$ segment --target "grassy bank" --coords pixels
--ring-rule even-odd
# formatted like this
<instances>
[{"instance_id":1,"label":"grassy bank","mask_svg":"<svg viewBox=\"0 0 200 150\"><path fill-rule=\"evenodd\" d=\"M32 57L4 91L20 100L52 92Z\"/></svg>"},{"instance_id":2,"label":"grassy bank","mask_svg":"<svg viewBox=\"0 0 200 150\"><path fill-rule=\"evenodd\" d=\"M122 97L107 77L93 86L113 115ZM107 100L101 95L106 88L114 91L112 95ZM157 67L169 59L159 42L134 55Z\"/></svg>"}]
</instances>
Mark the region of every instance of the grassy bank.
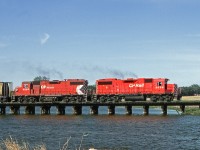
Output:
<instances>
[{"instance_id":1,"label":"grassy bank","mask_svg":"<svg viewBox=\"0 0 200 150\"><path fill-rule=\"evenodd\" d=\"M184 101L200 101L200 96L183 96L181 100Z\"/></svg>"},{"instance_id":2,"label":"grassy bank","mask_svg":"<svg viewBox=\"0 0 200 150\"><path fill-rule=\"evenodd\" d=\"M200 115L200 111L199 107L193 106L186 106L185 108L185 112L181 114L186 115ZM168 109L176 110L180 112L181 112L181 109L177 106L169 106Z\"/></svg>"},{"instance_id":3,"label":"grassy bank","mask_svg":"<svg viewBox=\"0 0 200 150\"><path fill-rule=\"evenodd\" d=\"M197 106L186 106L185 108L185 112L182 114L189 115L200 115L200 108ZM183 96L181 100L184 101L200 101L200 96ZM170 106L169 109L172 109L180 111L182 110L178 107L176 107Z\"/></svg>"}]
</instances>

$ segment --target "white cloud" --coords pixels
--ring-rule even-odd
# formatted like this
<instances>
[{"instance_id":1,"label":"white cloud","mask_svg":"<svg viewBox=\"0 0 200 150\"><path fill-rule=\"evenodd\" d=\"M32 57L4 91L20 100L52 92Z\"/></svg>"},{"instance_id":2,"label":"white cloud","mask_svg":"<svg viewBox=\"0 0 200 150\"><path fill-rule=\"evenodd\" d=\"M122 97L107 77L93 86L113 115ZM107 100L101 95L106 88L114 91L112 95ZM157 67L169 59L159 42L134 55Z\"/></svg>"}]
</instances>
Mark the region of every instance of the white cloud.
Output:
<instances>
[{"instance_id":1,"label":"white cloud","mask_svg":"<svg viewBox=\"0 0 200 150\"><path fill-rule=\"evenodd\" d=\"M40 40L41 45L45 44L48 40L50 37L50 35L46 33L45 32L43 36Z\"/></svg>"}]
</instances>

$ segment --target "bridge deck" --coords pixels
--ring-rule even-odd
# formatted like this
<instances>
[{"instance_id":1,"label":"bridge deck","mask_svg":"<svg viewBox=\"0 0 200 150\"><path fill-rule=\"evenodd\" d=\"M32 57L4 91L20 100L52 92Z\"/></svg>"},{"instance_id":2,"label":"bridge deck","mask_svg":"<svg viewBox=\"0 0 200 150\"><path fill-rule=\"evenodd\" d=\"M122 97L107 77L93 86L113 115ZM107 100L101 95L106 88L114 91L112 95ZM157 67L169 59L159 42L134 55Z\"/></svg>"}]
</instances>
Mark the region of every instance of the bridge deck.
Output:
<instances>
[{"instance_id":1,"label":"bridge deck","mask_svg":"<svg viewBox=\"0 0 200 150\"><path fill-rule=\"evenodd\" d=\"M108 114L115 114L115 107L118 106L125 106L126 110L126 114L132 114L132 107L135 106L142 106L144 110L142 114L147 115L149 114L149 107L152 106L160 106L162 110L162 115L167 115L167 107L170 106L179 106L182 112L184 112L186 106L199 106L200 109L200 101L183 101L163 102L159 102L141 101L137 101L135 102L122 102L118 103L106 102L108 103L92 102L74 103L54 102L48 102L42 103L44 102L28 103L22 103L14 102L0 103L0 114L6 114L6 107L10 107L11 113L14 114L20 114L20 107L23 106L25 107L25 113L28 114L35 114L35 107L37 106L41 107L41 114L50 114L50 109L53 105L57 108L58 112L58 114L63 115L65 114L65 107L68 106L72 106L73 110L74 110L74 114L78 115L82 114L82 106L89 106L90 108L90 113L93 114L98 114L98 110L99 106L107 106L108 108Z\"/></svg>"},{"instance_id":2,"label":"bridge deck","mask_svg":"<svg viewBox=\"0 0 200 150\"><path fill-rule=\"evenodd\" d=\"M72 102L68 103L70 102L64 103L66 102L44 102L26 103L12 102L0 103L0 107L3 106L37 106L49 105L50 106L56 106L60 105L65 106L112 106L110 105L119 106L147 106L145 105L152 106L161 106L165 105L170 106L178 106L182 105L189 106L198 106L200 105L200 101L182 101L164 102L159 102L141 101L137 101L133 102L121 102L117 103L109 102L104 103L96 102L81 102L83 103Z\"/></svg>"}]
</instances>

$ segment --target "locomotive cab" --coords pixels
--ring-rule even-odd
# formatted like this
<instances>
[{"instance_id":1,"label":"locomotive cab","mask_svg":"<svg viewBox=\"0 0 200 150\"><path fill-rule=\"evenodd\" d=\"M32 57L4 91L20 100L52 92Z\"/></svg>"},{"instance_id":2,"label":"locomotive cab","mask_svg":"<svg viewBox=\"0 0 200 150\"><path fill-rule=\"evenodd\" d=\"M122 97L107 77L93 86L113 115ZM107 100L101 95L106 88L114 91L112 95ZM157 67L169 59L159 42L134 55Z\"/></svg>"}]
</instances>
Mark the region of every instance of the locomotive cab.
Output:
<instances>
[{"instance_id":1,"label":"locomotive cab","mask_svg":"<svg viewBox=\"0 0 200 150\"><path fill-rule=\"evenodd\" d=\"M15 96L28 95L30 95L31 83L32 82L22 82L22 83L21 87L16 87L15 90Z\"/></svg>"},{"instance_id":2,"label":"locomotive cab","mask_svg":"<svg viewBox=\"0 0 200 150\"><path fill-rule=\"evenodd\" d=\"M153 79L153 93L157 94L161 94L166 93L167 89L167 85L168 79L163 78L159 78L157 79Z\"/></svg>"}]
</instances>

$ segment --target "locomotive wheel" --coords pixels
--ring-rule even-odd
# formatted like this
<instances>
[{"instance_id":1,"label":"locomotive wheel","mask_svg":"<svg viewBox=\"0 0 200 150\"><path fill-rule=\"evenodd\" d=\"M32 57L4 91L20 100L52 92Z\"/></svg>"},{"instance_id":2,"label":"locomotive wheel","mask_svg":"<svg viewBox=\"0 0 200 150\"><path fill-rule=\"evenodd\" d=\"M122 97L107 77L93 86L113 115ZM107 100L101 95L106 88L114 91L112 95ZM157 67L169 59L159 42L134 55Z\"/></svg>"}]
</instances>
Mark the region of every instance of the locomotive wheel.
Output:
<instances>
[{"instance_id":1,"label":"locomotive wheel","mask_svg":"<svg viewBox=\"0 0 200 150\"><path fill-rule=\"evenodd\" d=\"M62 102L69 102L69 99L68 98L64 98L63 100L62 98Z\"/></svg>"},{"instance_id":2,"label":"locomotive wheel","mask_svg":"<svg viewBox=\"0 0 200 150\"><path fill-rule=\"evenodd\" d=\"M42 98L39 99L40 102L44 102L44 99Z\"/></svg>"},{"instance_id":3,"label":"locomotive wheel","mask_svg":"<svg viewBox=\"0 0 200 150\"><path fill-rule=\"evenodd\" d=\"M69 102L75 102L75 98L74 97L70 97L69 100Z\"/></svg>"},{"instance_id":4,"label":"locomotive wheel","mask_svg":"<svg viewBox=\"0 0 200 150\"><path fill-rule=\"evenodd\" d=\"M116 96L113 96L111 99L113 100L111 101L115 103L118 102L118 97Z\"/></svg>"},{"instance_id":5,"label":"locomotive wheel","mask_svg":"<svg viewBox=\"0 0 200 150\"><path fill-rule=\"evenodd\" d=\"M156 102L157 102L157 97L153 95L152 97L151 95L151 101Z\"/></svg>"},{"instance_id":6,"label":"locomotive wheel","mask_svg":"<svg viewBox=\"0 0 200 150\"><path fill-rule=\"evenodd\" d=\"M62 98L61 101L64 102L69 102L70 101L68 97L66 96Z\"/></svg>"},{"instance_id":7,"label":"locomotive wheel","mask_svg":"<svg viewBox=\"0 0 200 150\"><path fill-rule=\"evenodd\" d=\"M23 103L25 103L29 102L29 99L27 97L23 97Z\"/></svg>"},{"instance_id":8,"label":"locomotive wheel","mask_svg":"<svg viewBox=\"0 0 200 150\"><path fill-rule=\"evenodd\" d=\"M102 95L99 99L99 100L101 103L105 102L105 99Z\"/></svg>"},{"instance_id":9,"label":"locomotive wheel","mask_svg":"<svg viewBox=\"0 0 200 150\"><path fill-rule=\"evenodd\" d=\"M106 98L106 102L112 102L112 98L108 96Z\"/></svg>"},{"instance_id":10,"label":"locomotive wheel","mask_svg":"<svg viewBox=\"0 0 200 150\"><path fill-rule=\"evenodd\" d=\"M165 97L164 96L160 96L159 101L165 101Z\"/></svg>"},{"instance_id":11,"label":"locomotive wheel","mask_svg":"<svg viewBox=\"0 0 200 150\"><path fill-rule=\"evenodd\" d=\"M164 96L164 101L167 102L168 100L168 96Z\"/></svg>"},{"instance_id":12,"label":"locomotive wheel","mask_svg":"<svg viewBox=\"0 0 200 150\"><path fill-rule=\"evenodd\" d=\"M170 96L166 95L165 100L165 101L170 102L171 100Z\"/></svg>"},{"instance_id":13,"label":"locomotive wheel","mask_svg":"<svg viewBox=\"0 0 200 150\"><path fill-rule=\"evenodd\" d=\"M28 102L33 103L35 102L34 98L32 97L28 99Z\"/></svg>"},{"instance_id":14,"label":"locomotive wheel","mask_svg":"<svg viewBox=\"0 0 200 150\"><path fill-rule=\"evenodd\" d=\"M18 100L17 101L21 103L23 102L23 98L22 97L18 97Z\"/></svg>"},{"instance_id":15,"label":"locomotive wheel","mask_svg":"<svg viewBox=\"0 0 200 150\"><path fill-rule=\"evenodd\" d=\"M114 102L116 102L116 98L114 97L110 97L110 102L116 103Z\"/></svg>"},{"instance_id":16,"label":"locomotive wheel","mask_svg":"<svg viewBox=\"0 0 200 150\"><path fill-rule=\"evenodd\" d=\"M76 100L76 102L82 102L82 98L81 97L77 97Z\"/></svg>"}]
</instances>

